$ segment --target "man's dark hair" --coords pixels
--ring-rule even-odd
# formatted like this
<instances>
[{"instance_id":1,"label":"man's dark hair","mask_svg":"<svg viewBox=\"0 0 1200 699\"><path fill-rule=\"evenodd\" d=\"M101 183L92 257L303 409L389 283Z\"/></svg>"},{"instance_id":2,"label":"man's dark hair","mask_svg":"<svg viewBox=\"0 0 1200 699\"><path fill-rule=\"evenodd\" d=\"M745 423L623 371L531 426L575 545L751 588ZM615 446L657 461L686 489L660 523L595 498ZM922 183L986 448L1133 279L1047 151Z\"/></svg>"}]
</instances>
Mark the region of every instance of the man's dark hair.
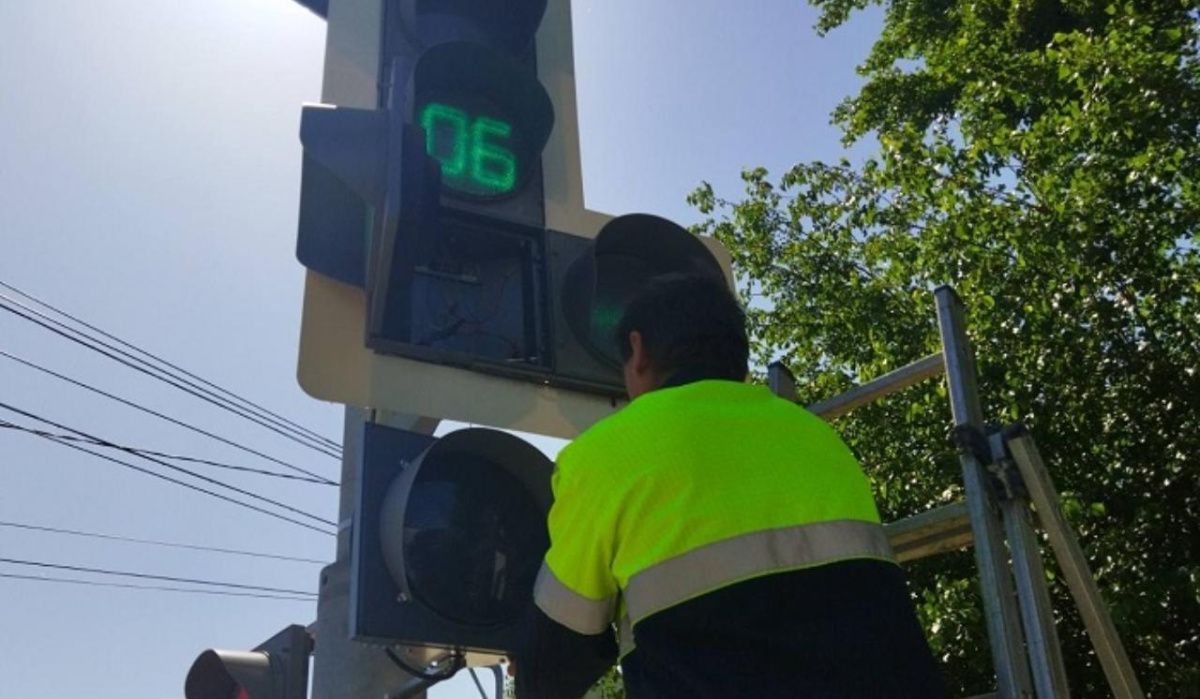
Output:
<instances>
[{"instance_id":1,"label":"man's dark hair","mask_svg":"<svg viewBox=\"0 0 1200 699\"><path fill-rule=\"evenodd\" d=\"M635 330L641 334L644 348L655 370L665 378L683 371L697 379L708 378L743 381L747 373L749 350L744 311L723 281L704 276L671 274L654 278L629 302L616 329L616 340L623 362L633 354L628 335Z\"/></svg>"}]
</instances>

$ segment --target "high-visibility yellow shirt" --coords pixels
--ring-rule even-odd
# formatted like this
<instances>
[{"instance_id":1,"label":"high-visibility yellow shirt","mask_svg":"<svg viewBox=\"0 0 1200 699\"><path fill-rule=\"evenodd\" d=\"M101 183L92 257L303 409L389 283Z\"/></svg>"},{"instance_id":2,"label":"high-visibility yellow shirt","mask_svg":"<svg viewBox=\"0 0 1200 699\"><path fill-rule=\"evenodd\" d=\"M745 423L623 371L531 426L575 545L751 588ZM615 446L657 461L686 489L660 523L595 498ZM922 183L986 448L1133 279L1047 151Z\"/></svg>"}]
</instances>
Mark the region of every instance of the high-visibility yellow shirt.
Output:
<instances>
[{"instance_id":1,"label":"high-visibility yellow shirt","mask_svg":"<svg viewBox=\"0 0 1200 699\"><path fill-rule=\"evenodd\" d=\"M535 588L535 602L549 617L580 633L599 634L615 622L620 624L623 655L632 648L632 626L654 613L745 579L857 558L893 560L866 477L843 440L822 420L760 386L722 380L705 380L643 394L618 413L589 428L559 454L553 484L555 500L549 516L551 544Z\"/></svg>"}]
</instances>

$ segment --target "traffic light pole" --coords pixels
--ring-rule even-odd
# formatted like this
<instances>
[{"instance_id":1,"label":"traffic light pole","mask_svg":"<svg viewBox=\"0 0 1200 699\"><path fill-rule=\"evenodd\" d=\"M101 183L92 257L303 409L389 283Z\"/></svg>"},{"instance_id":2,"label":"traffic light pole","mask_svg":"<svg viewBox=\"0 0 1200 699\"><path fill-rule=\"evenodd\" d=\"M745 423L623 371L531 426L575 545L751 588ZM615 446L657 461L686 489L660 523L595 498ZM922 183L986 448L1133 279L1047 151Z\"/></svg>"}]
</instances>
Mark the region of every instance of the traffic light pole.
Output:
<instances>
[{"instance_id":1,"label":"traffic light pole","mask_svg":"<svg viewBox=\"0 0 1200 699\"><path fill-rule=\"evenodd\" d=\"M347 407L345 414L336 560L321 571L313 666L312 699L357 699L367 697L401 696L423 699L425 695L421 688L425 681L405 673L391 661L383 648L350 641L350 577L352 528L363 427L367 420L417 432L432 433L438 424L438 420Z\"/></svg>"},{"instance_id":2,"label":"traffic light pole","mask_svg":"<svg viewBox=\"0 0 1200 699\"><path fill-rule=\"evenodd\" d=\"M422 418L389 414L347 407L345 413L336 560L321 571L314 649L312 699L357 699L365 697L382 697L403 692L407 695L423 699L425 692L409 693L424 682L405 673L393 664L382 648L354 642L349 636L351 546L356 487L364 422L378 421L410 430L432 432L438 422ZM382 50L383 0L329 0L327 11L327 38L321 98L322 102L349 107L376 108L379 100L378 78Z\"/></svg>"}]
</instances>

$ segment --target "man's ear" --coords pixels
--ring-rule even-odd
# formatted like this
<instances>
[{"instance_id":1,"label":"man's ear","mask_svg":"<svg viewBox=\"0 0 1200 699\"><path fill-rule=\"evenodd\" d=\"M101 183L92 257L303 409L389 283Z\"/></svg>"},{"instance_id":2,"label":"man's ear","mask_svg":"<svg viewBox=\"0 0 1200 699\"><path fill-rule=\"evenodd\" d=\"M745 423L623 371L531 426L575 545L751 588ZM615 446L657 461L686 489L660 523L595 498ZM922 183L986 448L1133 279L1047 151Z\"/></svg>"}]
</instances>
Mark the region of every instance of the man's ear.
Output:
<instances>
[{"instance_id":1,"label":"man's ear","mask_svg":"<svg viewBox=\"0 0 1200 699\"><path fill-rule=\"evenodd\" d=\"M639 374L645 374L649 368L649 358L645 350L641 333L637 330L632 330L629 334L629 339L631 350L630 360L635 371Z\"/></svg>"}]
</instances>

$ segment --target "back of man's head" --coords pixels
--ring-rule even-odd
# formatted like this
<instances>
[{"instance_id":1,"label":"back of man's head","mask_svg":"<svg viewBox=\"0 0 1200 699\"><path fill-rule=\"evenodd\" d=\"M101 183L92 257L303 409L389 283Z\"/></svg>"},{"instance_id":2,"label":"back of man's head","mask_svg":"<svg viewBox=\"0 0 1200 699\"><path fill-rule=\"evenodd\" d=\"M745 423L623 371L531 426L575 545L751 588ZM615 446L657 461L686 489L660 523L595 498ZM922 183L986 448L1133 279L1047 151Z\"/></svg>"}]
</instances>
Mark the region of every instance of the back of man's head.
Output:
<instances>
[{"instance_id":1,"label":"back of man's head","mask_svg":"<svg viewBox=\"0 0 1200 699\"><path fill-rule=\"evenodd\" d=\"M672 274L654 278L629 302L616 330L616 339L623 361L628 362L633 352L629 334L635 330L641 335L643 348L658 375L665 380L676 374L684 373L694 380L710 378L743 381L747 373L749 350L744 311L723 281L703 276Z\"/></svg>"}]
</instances>

